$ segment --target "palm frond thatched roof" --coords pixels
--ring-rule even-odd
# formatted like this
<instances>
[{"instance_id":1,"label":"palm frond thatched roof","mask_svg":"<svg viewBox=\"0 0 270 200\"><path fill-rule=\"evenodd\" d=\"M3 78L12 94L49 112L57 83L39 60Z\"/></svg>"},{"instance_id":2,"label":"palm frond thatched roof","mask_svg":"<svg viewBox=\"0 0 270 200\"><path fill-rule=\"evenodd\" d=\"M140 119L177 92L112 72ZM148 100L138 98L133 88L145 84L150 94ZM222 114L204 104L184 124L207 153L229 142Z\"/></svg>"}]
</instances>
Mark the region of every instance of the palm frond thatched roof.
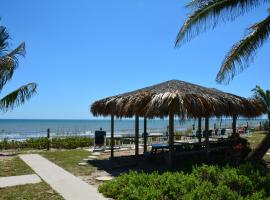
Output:
<instances>
[{"instance_id":1,"label":"palm frond thatched roof","mask_svg":"<svg viewBox=\"0 0 270 200\"><path fill-rule=\"evenodd\" d=\"M264 108L262 104L255 100L251 100L212 88L208 88L194 84L178 80L171 80L159 84L122 94L102 99L93 103L91 107L91 111L94 116L108 116L113 114L117 117L132 117L136 115L151 118L158 117L162 118L168 116L170 112L182 118L186 117L190 118L207 117L215 116L219 117L224 116L235 116L254 117L259 116L264 113Z\"/></svg>"}]
</instances>

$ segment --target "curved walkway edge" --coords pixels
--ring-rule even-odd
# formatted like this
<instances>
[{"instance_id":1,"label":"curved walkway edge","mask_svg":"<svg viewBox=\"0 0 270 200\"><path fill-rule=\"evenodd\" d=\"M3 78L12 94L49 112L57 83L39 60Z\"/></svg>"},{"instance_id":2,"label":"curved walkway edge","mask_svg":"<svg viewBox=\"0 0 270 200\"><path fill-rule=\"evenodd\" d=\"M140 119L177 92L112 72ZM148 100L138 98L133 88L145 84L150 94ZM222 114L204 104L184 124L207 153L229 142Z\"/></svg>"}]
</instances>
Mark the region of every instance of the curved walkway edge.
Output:
<instances>
[{"instance_id":1,"label":"curved walkway edge","mask_svg":"<svg viewBox=\"0 0 270 200\"><path fill-rule=\"evenodd\" d=\"M24 155L20 155L20 158L26 163L46 182L57 192L61 195L67 200L104 200L106 199L103 195L98 192L96 188L88 184L55 164L41 156L37 154L26 154Z\"/></svg>"}]
</instances>

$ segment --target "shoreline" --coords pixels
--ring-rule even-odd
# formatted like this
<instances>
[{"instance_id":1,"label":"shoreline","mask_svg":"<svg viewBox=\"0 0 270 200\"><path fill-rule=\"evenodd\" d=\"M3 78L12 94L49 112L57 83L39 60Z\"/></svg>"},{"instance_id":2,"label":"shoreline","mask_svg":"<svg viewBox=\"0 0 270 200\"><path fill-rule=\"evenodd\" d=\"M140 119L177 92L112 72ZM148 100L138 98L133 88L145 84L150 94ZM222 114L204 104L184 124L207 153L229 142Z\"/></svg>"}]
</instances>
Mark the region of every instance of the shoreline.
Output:
<instances>
[{"instance_id":1,"label":"shoreline","mask_svg":"<svg viewBox=\"0 0 270 200\"><path fill-rule=\"evenodd\" d=\"M108 137L110 136L110 120L87 120L87 123L81 121L73 120L64 120L64 123L59 123L59 120L53 120L48 122L47 120L35 120L34 119L35 123L31 123L32 121L26 119L27 123L24 124L25 120L0 120L0 141L7 137L10 140L24 140L28 138L32 138L47 137L47 129L50 128L51 136L54 137L69 137L73 136L88 137L93 138L95 130L103 129ZM130 136L134 135L134 121L128 120L116 120L115 131L115 135L122 136ZM154 119L156 120L148 120L148 133L165 133L167 130L167 120ZM190 120L183 121L175 120L176 125L175 130L176 132L183 131L187 131L192 129L193 124L195 124L195 129L197 121L189 119ZM263 128L263 123L267 120L263 119L240 119L236 121L238 127L245 125L248 123L250 127L259 127L261 121ZM213 129L216 125L216 128L231 128L231 120L225 119L218 121L215 119L210 119L210 128ZM140 135L143 131L143 124L140 120ZM204 121L202 124L204 125Z\"/></svg>"}]
</instances>

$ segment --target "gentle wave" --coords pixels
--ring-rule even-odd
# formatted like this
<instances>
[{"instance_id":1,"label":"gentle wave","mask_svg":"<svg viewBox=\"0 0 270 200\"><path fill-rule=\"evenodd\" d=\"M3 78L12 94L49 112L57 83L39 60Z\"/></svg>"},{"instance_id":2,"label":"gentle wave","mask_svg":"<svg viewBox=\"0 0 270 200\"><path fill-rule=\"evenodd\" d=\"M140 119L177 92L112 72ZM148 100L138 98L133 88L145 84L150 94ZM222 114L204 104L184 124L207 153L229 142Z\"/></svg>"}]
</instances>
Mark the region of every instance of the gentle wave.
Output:
<instances>
[{"instance_id":1,"label":"gentle wave","mask_svg":"<svg viewBox=\"0 0 270 200\"><path fill-rule=\"evenodd\" d=\"M101 128L106 131L109 136L110 132L110 120L45 120L7 119L2 119L0 122L0 139L6 138L19 140L20 139L32 138L39 137L45 137L47 134L47 129L49 128L52 136L88 136L92 137L95 130L99 130ZM135 125L134 120L121 120L117 119L115 122L115 134L120 135L134 135L134 129ZM167 131L168 124L168 120L164 119L165 120L156 119L152 120L148 120L147 125L147 130L149 133L158 132L162 133ZM195 120L175 120L175 130L182 131L193 128L194 123L196 127L197 121ZM210 119L210 127L214 127L214 123L217 128L226 128L231 127L232 119ZM250 127L259 126L260 122L264 123L267 119L254 119L250 120L244 119L237 120L237 125L240 126L248 123ZM140 120L140 133L144 132L143 131L143 120ZM203 126L203 120L202 123Z\"/></svg>"}]
</instances>

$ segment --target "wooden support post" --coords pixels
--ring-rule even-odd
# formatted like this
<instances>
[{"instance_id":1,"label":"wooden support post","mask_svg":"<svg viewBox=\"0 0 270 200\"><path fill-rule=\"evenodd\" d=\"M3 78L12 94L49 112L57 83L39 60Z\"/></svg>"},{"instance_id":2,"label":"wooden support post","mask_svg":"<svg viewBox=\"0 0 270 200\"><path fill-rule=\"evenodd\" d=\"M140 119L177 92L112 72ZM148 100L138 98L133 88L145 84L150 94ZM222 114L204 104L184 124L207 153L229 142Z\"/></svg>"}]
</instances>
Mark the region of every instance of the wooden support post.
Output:
<instances>
[{"instance_id":1,"label":"wooden support post","mask_svg":"<svg viewBox=\"0 0 270 200\"><path fill-rule=\"evenodd\" d=\"M202 129L202 120L200 116L198 119L198 131L200 131L201 133Z\"/></svg>"},{"instance_id":2,"label":"wooden support post","mask_svg":"<svg viewBox=\"0 0 270 200\"><path fill-rule=\"evenodd\" d=\"M205 119L205 130L208 131L209 131L209 118L207 116Z\"/></svg>"},{"instance_id":3,"label":"wooden support post","mask_svg":"<svg viewBox=\"0 0 270 200\"><path fill-rule=\"evenodd\" d=\"M144 155L147 151L147 119L148 118L144 117L144 134L143 132L144 140Z\"/></svg>"},{"instance_id":4,"label":"wooden support post","mask_svg":"<svg viewBox=\"0 0 270 200\"><path fill-rule=\"evenodd\" d=\"M48 128L47 131L47 150L50 150L51 144L50 132L50 128Z\"/></svg>"},{"instance_id":5,"label":"wooden support post","mask_svg":"<svg viewBox=\"0 0 270 200\"><path fill-rule=\"evenodd\" d=\"M198 120L198 127L199 135L198 136L199 144L201 144L202 130L201 121L201 117L199 117Z\"/></svg>"},{"instance_id":6,"label":"wooden support post","mask_svg":"<svg viewBox=\"0 0 270 200\"><path fill-rule=\"evenodd\" d=\"M233 135L234 137L238 137L239 136L236 129L236 124L237 116L234 115L233 118L232 128L233 130Z\"/></svg>"},{"instance_id":7,"label":"wooden support post","mask_svg":"<svg viewBox=\"0 0 270 200\"><path fill-rule=\"evenodd\" d=\"M139 154L139 116L135 116L135 156L138 156Z\"/></svg>"},{"instance_id":8,"label":"wooden support post","mask_svg":"<svg viewBox=\"0 0 270 200\"><path fill-rule=\"evenodd\" d=\"M207 157L208 157L209 143L209 119L207 116L205 119L205 143L206 147Z\"/></svg>"},{"instance_id":9,"label":"wooden support post","mask_svg":"<svg viewBox=\"0 0 270 200\"><path fill-rule=\"evenodd\" d=\"M110 140L111 146L111 158L114 158L114 115L111 115L111 142Z\"/></svg>"},{"instance_id":10,"label":"wooden support post","mask_svg":"<svg viewBox=\"0 0 270 200\"><path fill-rule=\"evenodd\" d=\"M174 143L174 115L175 114L171 113L169 115L169 157L168 161L169 163L169 167L171 168L173 163L173 159Z\"/></svg>"}]
</instances>

